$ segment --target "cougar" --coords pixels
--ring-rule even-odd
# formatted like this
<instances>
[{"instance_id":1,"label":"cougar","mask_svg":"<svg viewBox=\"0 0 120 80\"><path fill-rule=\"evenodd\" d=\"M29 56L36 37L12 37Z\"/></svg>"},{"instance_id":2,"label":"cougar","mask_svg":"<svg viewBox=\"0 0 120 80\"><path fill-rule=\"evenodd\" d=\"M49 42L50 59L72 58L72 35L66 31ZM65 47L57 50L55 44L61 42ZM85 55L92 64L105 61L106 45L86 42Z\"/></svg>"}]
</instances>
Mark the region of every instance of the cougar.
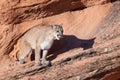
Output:
<instances>
[{"instance_id":1,"label":"cougar","mask_svg":"<svg viewBox=\"0 0 120 80\"><path fill-rule=\"evenodd\" d=\"M50 63L50 61L47 61L46 56L47 58L48 51L51 47L55 39L56 40L60 40L63 36L63 30L62 25L58 25L55 24L51 25L38 25L34 27L29 30L21 37L20 42L20 52L19 56L18 60L19 58L19 63L21 64L25 63L25 60L24 60L30 52L32 50L36 51L35 52L35 66L38 66L42 64L45 65L49 65ZM41 55L42 53L42 60L41 58L40 54Z\"/></svg>"}]
</instances>

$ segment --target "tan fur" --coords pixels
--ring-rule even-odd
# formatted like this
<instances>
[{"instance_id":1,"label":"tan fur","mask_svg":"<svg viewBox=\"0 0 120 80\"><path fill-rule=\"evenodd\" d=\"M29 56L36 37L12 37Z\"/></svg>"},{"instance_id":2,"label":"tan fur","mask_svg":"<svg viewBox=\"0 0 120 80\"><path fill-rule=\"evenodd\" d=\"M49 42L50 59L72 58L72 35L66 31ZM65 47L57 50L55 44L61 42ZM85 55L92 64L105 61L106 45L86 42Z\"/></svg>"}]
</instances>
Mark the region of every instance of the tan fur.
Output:
<instances>
[{"instance_id":1,"label":"tan fur","mask_svg":"<svg viewBox=\"0 0 120 80\"><path fill-rule=\"evenodd\" d=\"M41 64L41 63L45 65L48 65L49 63L50 62L46 60L46 58L48 51L51 47L55 39L56 41L56 39L59 40L62 36L63 38L63 27L62 29L61 25L38 25L34 27L25 33L22 37L20 41L20 50L19 61L20 63L24 63L24 61L25 57L29 54L32 49L36 50L35 51L35 65L37 66ZM42 60L40 63L40 53L42 49L43 53L42 56Z\"/></svg>"}]
</instances>

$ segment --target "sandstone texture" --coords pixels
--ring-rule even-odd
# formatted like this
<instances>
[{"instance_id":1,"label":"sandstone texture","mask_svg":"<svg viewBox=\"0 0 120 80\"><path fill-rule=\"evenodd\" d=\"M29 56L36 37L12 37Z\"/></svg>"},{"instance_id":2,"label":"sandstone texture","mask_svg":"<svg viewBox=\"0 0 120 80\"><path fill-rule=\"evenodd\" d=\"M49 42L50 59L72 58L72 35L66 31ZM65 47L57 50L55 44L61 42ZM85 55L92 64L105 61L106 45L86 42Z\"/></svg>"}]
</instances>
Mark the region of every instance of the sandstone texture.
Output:
<instances>
[{"instance_id":1,"label":"sandstone texture","mask_svg":"<svg viewBox=\"0 0 120 80\"><path fill-rule=\"evenodd\" d=\"M120 1L118 0L1 0L0 5L0 66L1 64L0 71L0 80L119 80L120 78L120 14ZM29 55L26 59L27 63L22 65L17 63L19 51L19 40L24 33L35 25L37 25L38 24L62 24L64 29L64 38L59 41L56 41L49 52L48 59L52 61L52 66L48 67L44 66L34 67L34 59L32 54Z\"/></svg>"},{"instance_id":2,"label":"sandstone texture","mask_svg":"<svg viewBox=\"0 0 120 80\"><path fill-rule=\"evenodd\" d=\"M44 17L51 16L57 14L64 13L62 12L70 11L78 9L87 8L85 7L92 6L98 4L103 4L109 2L109 0L2 0L2 2L0 4L0 21L1 19L0 23L7 24L15 24L30 20L39 19Z\"/></svg>"}]
</instances>

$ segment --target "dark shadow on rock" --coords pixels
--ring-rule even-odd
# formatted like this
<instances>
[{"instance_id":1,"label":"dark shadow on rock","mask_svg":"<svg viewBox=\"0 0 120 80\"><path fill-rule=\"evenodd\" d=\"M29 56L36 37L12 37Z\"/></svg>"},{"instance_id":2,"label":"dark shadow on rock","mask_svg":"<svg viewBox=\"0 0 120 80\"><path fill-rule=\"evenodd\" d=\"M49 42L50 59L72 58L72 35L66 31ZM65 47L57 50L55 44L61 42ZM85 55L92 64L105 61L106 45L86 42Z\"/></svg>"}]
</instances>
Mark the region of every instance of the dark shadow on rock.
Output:
<instances>
[{"instance_id":1,"label":"dark shadow on rock","mask_svg":"<svg viewBox=\"0 0 120 80\"><path fill-rule=\"evenodd\" d=\"M50 54L51 55L52 53L52 56L49 57L49 60L52 60L56 58L57 56L58 55L63 53L72 49L79 48L83 48L83 50L85 50L93 47L94 42L95 38L89 39L80 39L73 35L64 35L64 38L59 41L55 41L52 47L49 52Z\"/></svg>"},{"instance_id":2,"label":"dark shadow on rock","mask_svg":"<svg viewBox=\"0 0 120 80\"><path fill-rule=\"evenodd\" d=\"M51 56L48 57L48 61L49 59L50 61L56 58L58 55L63 53L72 49L79 48L83 48L83 50L85 50L93 47L94 42L95 38L89 39L80 39L73 35L64 35L64 38L58 41L55 41L53 45L49 51L49 54L47 54ZM31 61L35 60L35 57L34 59L35 55L34 51L33 49L31 56ZM41 54L40 56L42 56Z\"/></svg>"}]
</instances>

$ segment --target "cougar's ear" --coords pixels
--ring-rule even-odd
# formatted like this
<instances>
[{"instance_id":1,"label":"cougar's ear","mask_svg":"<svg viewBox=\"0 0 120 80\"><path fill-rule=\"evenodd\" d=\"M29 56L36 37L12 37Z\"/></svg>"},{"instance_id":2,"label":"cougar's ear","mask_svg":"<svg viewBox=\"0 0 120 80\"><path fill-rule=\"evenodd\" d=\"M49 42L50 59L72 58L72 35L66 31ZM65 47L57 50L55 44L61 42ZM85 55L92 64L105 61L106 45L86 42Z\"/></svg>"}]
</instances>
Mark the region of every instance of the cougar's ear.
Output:
<instances>
[{"instance_id":1,"label":"cougar's ear","mask_svg":"<svg viewBox=\"0 0 120 80\"><path fill-rule=\"evenodd\" d=\"M53 30L57 28L56 27L54 24L52 24L50 25Z\"/></svg>"}]
</instances>

